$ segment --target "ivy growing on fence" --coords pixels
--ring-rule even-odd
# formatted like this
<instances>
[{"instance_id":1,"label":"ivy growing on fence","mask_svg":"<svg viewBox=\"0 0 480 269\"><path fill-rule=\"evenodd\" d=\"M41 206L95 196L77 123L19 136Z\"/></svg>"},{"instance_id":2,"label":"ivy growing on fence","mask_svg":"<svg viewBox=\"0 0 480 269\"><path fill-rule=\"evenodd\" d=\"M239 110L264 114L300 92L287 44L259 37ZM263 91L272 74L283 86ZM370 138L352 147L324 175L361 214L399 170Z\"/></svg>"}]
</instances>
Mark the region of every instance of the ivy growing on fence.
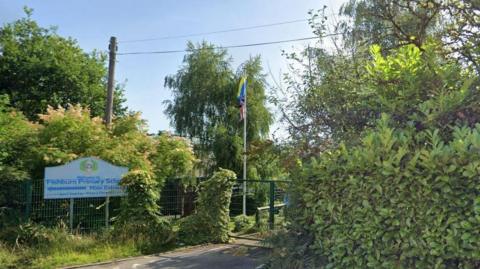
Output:
<instances>
[{"instance_id":1,"label":"ivy growing on fence","mask_svg":"<svg viewBox=\"0 0 480 269\"><path fill-rule=\"evenodd\" d=\"M229 213L229 209L232 192L232 188L236 177L235 173L229 170L221 169L209 179L201 183L199 187L200 188L199 195L197 202L196 212L182 221L180 225L179 238L184 242L188 244L197 244L209 242L220 243L228 241L229 237L228 235L229 229L228 225L230 220Z\"/></svg>"}]
</instances>

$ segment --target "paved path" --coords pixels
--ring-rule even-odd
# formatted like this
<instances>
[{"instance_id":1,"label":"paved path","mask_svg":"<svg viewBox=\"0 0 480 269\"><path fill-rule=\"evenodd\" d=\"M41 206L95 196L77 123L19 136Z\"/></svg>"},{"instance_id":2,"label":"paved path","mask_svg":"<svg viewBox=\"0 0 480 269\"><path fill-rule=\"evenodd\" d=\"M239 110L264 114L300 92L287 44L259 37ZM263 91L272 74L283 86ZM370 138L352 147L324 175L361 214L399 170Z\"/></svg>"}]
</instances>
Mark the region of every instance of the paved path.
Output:
<instances>
[{"instance_id":1,"label":"paved path","mask_svg":"<svg viewBox=\"0 0 480 269\"><path fill-rule=\"evenodd\" d=\"M81 267L83 269L173 269L249 269L253 269L262 264L262 260L265 256L267 250L261 248L250 246L246 246L242 244L223 244L219 245L211 245L203 246L176 251L155 255L144 256L106 264Z\"/></svg>"}]
</instances>

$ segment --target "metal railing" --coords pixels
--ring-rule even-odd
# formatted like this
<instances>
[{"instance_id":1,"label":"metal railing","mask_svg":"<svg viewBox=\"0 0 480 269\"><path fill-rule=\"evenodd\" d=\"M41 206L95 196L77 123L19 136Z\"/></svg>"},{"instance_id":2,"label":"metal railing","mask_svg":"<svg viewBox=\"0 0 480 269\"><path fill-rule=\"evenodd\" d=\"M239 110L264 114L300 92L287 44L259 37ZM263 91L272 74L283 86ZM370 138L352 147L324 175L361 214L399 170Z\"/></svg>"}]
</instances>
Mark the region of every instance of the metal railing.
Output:
<instances>
[{"instance_id":1,"label":"metal railing","mask_svg":"<svg viewBox=\"0 0 480 269\"><path fill-rule=\"evenodd\" d=\"M257 226L261 226L264 221L265 217L267 217L268 226L269 229L274 229L282 226L284 222L283 209L288 202L287 200L286 189L290 181L278 180L246 180L247 184L247 215L255 215L255 219ZM244 180L239 179L234 187L232 195L232 201L230 207L230 216L236 216L242 214L242 206L243 184ZM267 216L262 213L268 212Z\"/></svg>"},{"instance_id":2,"label":"metal railing","mask_svg":"<svg viewBox=\"0 0 480 269\"><path fill-rule=\"evenodd\" d=\"M45 200L43 196L43 180L32 180L24 183L20 194L16 193L11 194L18 203L16 210L20 210L24 221L29 220L50 227L57 226L60 222L78 232L87 232L99 230L109 226L118 214L121 203L121 197L97 198L51 199ZM268 228L273 229L282 225L283 220L281 212L286 200L285 188L290 183L286 181L263 180L247 180L247 215L256 216L257 224L268 223ZM159 203L162 216L176 219L191 214L195 209L195 203L198 188L194 186L183 186L177 179L167 180L162 189ZM236 180L233 189L230 207L230 213L232 217L242 214L243 180ZM206 178L198 178L197 184ZM267 211L269 216L264 216Z\"/></svg>"}]
</instances>

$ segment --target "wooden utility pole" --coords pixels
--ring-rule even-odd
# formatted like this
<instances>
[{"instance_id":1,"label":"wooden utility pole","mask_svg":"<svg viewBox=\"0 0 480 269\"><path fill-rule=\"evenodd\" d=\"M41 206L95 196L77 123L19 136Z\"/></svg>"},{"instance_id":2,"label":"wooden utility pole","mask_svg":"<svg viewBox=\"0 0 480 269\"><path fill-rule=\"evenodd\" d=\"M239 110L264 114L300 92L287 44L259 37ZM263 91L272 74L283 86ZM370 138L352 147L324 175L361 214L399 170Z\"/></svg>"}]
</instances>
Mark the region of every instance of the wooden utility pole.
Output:
<instances>
[{"instance_id":1,"label":"wooden utility pole","mask_svg":"<svg viewBox=\"0 0 480 269\"><path fill-rule=\"evenodd\" d=\"M111 125L113 113L113 108L114 86L114 79L115 69L117 46L117 39L113 35L110 39L109 50L109 60L108 77L107 92L107 96L105 116L104 120L107 127Z\"/></svg>"},{"instance_id":2,"label":"wooden utility pole","mask_svg":"<svg viewBox=\"0 0 480 269\"><path fill-rule=\"evenodd\" d=\"M110 39L109 50L109 65L108 72L107 95L106 105L105 118L104 120L107 127L111 125L113 113L113 108L114 86L114 76L115 72L116 54L118 48L117 43L116 37L112 36ZM109 198L108 193L105 199L105 225L108 230L109 224Z\"/></svg>"}]
</instances>

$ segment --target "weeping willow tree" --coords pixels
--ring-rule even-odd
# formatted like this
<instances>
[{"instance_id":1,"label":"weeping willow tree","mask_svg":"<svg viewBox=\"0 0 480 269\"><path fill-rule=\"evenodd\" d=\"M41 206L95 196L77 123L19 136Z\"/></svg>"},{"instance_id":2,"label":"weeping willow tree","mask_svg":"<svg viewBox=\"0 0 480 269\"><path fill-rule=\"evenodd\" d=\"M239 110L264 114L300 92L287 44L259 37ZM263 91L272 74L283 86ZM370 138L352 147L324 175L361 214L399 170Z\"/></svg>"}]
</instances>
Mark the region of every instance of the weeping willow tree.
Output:
<instances>
[{"instance_id":1,"label":"weeping willow tree","mask_svg":"<svg viewBox=\"0 0 480 269\"><path fill-rule=\"evenodd\" d=\"M196 45L192 43L187 44L187 53L180 68L176 74L165 77L165 84L173 93L173 100L167 101L166 114L171 118L171 123L179 135L187 137L193 141L195 150L209 169L220 167L240 172L242 160L243 122L240 121L236 98L240 76L244 75L248 76L248 106L247 139L248 143L266 138L273 120L272 115L266 107L265 76L262 69L260 57L253 57L242 64L235 72L231 64L232 60L225 49L216 49L212 44L204 42Z\"/></svg>"}]
</instances>

